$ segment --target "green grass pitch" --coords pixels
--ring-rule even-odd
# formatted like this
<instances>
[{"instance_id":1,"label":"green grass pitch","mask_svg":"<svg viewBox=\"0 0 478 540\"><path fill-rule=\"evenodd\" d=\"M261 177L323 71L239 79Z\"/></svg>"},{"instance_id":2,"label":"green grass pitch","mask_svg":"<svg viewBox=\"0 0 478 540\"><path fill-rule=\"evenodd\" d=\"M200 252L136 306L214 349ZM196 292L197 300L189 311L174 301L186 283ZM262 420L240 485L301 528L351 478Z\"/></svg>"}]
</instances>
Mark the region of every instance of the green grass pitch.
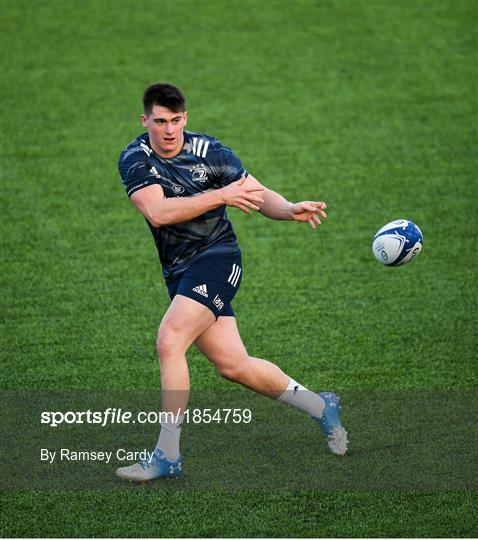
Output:
<instances>
[{"instance_id":1,"label":"green grass pitch","mask_svg":"<svg viewBox=\"0 0 478 540\"><path fill-rule=\"evenodd\" d=\"M154 245L146 224L128 201L115 170L119 151L140 132L140 94L149 83L168 80L181 86L188 100L189 128L215 135L237 153L254 176L291 200L312 198L327 201L329 217L319 230L229 211L243 250L245 279L233 306L249 353L270 359L310 389L332 389L348 398L354 410L343 409L352 444L345 467L353 467L358 483L341 490L286 486L295 463L274 471L275 489L260 489L253 480L244 490L202 489L190 484L114 485L80 490L14 489L16 469L2 466L2 536L223 537L476 536L476 481L467 487L414 491L414 485L392 489L365 489L360 481L364 454L374 458L375 448L359 437L374 416L367 408L367 395L401 395L410 401L410 418L413 425L415 392L439 414L465 391L476 406L476 342L477 2L464 0L298 1L0 1L1 9L1 98L2 390L36 395L50 390L116 392L159 388L159 376L154 347L156 327L168 304ZM371 237L385 222L400 218L413 219L424 232L424 250L414 263L402 268L383 268L371 255ZM192 387L221 393L230 387L197 352L189 354ZM381 420L392 458L401 458L400 434L385 431L394 421L395 407L385 407ZM338 465L319 440L316 448L325 471ZM461 426L449 425L476 438L476 421L464 414ZM13 450L23 434L21 422L5 436ZM244 429L238 433L243 453L252 445ZM430 444L440 446L447 429L432 434ZM454 400L432 398L439 392L450 392ZM462 465L466 469L477 456L472 452ZM321 468L311 466L310 474L320 478ZM35 440L30 460L38 460ZM17 466L29 468L28 459Z\"/></svg>"}]
</instances>

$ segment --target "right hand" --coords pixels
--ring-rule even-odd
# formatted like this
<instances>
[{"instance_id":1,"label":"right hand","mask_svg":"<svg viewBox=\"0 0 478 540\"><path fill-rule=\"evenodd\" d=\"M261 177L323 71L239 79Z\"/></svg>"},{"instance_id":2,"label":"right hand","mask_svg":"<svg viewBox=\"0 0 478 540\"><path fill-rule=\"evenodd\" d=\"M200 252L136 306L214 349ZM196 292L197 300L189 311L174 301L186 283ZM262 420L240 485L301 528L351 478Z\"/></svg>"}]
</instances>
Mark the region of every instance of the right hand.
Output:
<instances>
[{"instance_id":1,"label":"right hand","mask_svg":"<svg viewBox=\"0 0 478 540\"><path fill-rule=\"evenodd\" d=\"M238 208L248 215L251 209L256 211L260 211L260 206L264 201L260 192L264 191L265 188L258 183L256 184L246 183L247 178L244 177L219 190L223 198L225 205Z\"/></svg>"}]
</instances>

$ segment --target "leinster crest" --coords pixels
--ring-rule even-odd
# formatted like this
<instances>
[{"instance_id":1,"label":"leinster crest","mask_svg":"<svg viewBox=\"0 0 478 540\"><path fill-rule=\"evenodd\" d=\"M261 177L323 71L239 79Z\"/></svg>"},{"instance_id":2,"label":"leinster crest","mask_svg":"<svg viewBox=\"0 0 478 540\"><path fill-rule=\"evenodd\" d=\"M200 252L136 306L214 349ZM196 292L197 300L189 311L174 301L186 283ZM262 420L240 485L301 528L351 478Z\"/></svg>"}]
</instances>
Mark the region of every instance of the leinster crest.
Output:
<instances>
[{"instance_id":1,"label":"leinster crest","mask_svg":"<svg viewBox=\"0 0 478 540\"><path fill-rule=\"evenodd\" d=\"M198 182L206 182L208 179L207 171L204 165L198 164L191 168L190 171L192 174L192 180Z\"/></svg>"}]
</instances>

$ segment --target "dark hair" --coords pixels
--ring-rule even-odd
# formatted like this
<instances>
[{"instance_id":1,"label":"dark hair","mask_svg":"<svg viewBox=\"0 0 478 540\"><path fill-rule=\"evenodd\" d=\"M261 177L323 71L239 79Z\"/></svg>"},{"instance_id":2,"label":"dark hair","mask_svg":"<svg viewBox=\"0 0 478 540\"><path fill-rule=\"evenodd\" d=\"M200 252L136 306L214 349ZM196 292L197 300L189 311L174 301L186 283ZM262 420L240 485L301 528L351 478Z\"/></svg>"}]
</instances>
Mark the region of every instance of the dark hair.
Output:
<instances>
[{"instance_id":1,"label":"dark hair","mask_svg":"<svg viewBox=\"0 0 478 540\"><path fill-rule=\"evenodd\" d=\"M150 115L154 105L159 105L167 108L174 112L185 112L185 97L179 88L169 83L158 83L150 86L144 91L143 100L144 112L146 115Z\"/></svg>"}]
</instances>

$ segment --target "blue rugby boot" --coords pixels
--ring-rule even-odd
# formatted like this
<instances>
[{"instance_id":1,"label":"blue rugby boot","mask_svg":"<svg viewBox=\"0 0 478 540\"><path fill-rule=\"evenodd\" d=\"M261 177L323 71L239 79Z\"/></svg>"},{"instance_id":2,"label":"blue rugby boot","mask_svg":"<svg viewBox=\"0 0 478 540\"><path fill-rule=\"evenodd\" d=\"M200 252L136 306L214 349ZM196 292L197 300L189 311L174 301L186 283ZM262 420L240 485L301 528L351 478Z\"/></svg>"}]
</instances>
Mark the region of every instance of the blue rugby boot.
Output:
<instances>
[{"instance_id":1,"label":"blue rugby boot","mask_svg":"<svg viewBox=\"0 0 478 540\"><path fill-rule=\"evenodd\" d=\"M162 451L157 448L153 453L150 460L144 460L129 466L121 467L117 469L116 474L121 478L135 482L144 482L161 478L169 479L179 477L182 473L182 459L180 454L176 461L172 462L166 459Z\"/></svg>"},{"instance_id":2,"label":"blue rugby boot","mask_svg":"<svg viewBox=\"0 0 478 540\"><path fill-rule=\"evenodd\" d=\"M325 407L321 417L312 417L319 426L327 438L327 444L332 453L338 455L344 455L347 450L347 446L348 442L347 437L347 432L341 424L340 419L340 413L341 409L339 397L334 394L327 392L322 392L318 394L325 402Z\"/></svg>"}]
</instances>

